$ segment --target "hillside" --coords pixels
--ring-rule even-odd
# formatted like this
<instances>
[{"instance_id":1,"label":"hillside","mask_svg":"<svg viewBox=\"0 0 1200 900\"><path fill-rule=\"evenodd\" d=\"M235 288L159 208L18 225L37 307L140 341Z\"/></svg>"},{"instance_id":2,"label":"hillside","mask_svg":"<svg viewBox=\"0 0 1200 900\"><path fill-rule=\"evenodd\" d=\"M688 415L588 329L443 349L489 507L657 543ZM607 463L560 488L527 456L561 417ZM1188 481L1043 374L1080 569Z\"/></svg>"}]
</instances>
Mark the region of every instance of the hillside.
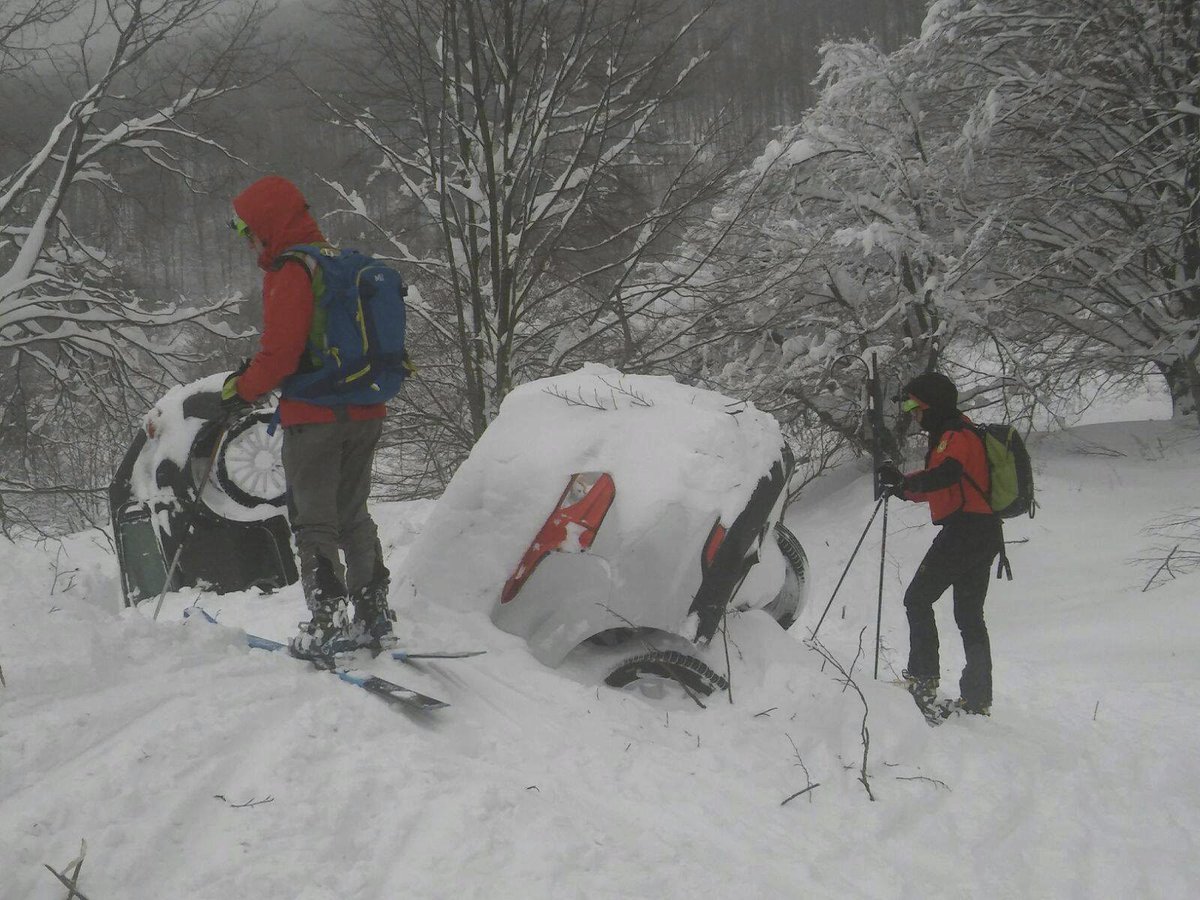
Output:
<instances>
[{"instance_id":1,"label":"hillside","mask_svg":"<svg viewBox=\"0 0 1200 900\"><path fill-rule=\"evenodd\" d=\"M1200 743L1199 573L1183 573L1146 592L1156 540L1142 530L1171 510L1200 508L1200 436L1194 428L1157 421L1086 426L1034 440L1041 511L1006 527L1015 581L994 584L987 606L996 668L994 716L927 728L907 695L889 683L908 646L900 596L933 531L921 506L889 504L880 681L871 678L880 551L878 519L818 636L864 693L869 744L864 757L864 702L805 644L871 511L869 475L835 473L790 508L787 521L807 548L814 575L810 606L787 635L761 612L737 616L728 628L734 701L716 696L703 711L684 698L652 701L599 686L585 664L545 669L519 640L494 628L485 614L436 607L397 593L402 633L413 648L487 649L481 658L410 666L379 659L377 673L443 697L453 706L427 716L405 714L293 660L245 649L236 630L182 621L182 608L198 602L228 624L283 638L302 614L298 585L274 596L171 594L157 623L146 610L120 610L114 563L99 532L78 536L60 546L0 545L0 667L0 899L61 900L66 891L43 866L62 869L87 845L78 885L89 900L268 898L362 900L390 898L995 897L1178 898L1200 891L1193 850L1200 841ZM430 511L429 503L377 507L390 565L396 571ZM939 604L944 685L953 690L962 656L948 601Z\"/></svg>"}]
</instances>

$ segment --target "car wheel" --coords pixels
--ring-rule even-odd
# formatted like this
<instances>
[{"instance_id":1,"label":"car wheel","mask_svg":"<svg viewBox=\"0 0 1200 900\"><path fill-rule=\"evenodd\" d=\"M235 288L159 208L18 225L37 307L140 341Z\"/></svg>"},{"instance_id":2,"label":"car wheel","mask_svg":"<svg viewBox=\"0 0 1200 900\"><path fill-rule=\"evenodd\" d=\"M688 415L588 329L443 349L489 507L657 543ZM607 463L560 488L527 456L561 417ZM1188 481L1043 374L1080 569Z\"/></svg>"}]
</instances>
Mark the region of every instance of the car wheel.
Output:
<instances>
[{"instance_id":1,"label":"car wheel","mask_svg":"<svg viewBox=\"0 0 1200 900\"><path fill-rule=\"evenodd\" d=\"M605 683L613 687L623 688L642 682L651 684L672 681L683 685L695 693L707 696L718 690L725 690L728 686L727 680L704 663L690 655L675 651L654 651L629 658L613 669L605 679Z\"/></svg>"},{"instance_id":2,"label":"car wheel","mask_svg":"<svg viewBox=\"0 0 1200 900\"><path fill-rule=\"evenodd\" d=\"M799 615L804 596L807 577L808 563L806 555L801 544L794 534L781 523L777 523L775 527L776 541L786 562L785 579L778 596L763 609L773 617L782 628L787 630L794 624Z\"/></svg>"},{"instance_id":3,"label":"car wheel","mask_svg":"<svg viewBox=\"0 0 1200 900\"><path fill-rule=\"evenodd\" d=\"M215 468L217 481L222 490L237 504L249 508L266 504L277 507L283 506L286 498L286 485L281 456L282 435L268 435L272 413L260 412L245 417L232 425L226 433L219 449Z\"/></svg>"}]
</instances>

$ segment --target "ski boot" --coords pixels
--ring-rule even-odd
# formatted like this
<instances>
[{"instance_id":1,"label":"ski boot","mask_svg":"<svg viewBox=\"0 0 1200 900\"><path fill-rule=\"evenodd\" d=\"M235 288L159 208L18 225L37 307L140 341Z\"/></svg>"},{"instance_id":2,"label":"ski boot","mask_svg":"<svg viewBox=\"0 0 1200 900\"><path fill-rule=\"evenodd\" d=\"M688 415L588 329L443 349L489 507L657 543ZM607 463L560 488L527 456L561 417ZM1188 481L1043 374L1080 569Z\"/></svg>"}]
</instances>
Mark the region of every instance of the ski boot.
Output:
<instances>
[{"instance_id":1,"label":"ski boot","mask_svg":"<svg viewBox=\"0 0 1200 900\"><path fill-rule=\"evenodd\" d=\"M953 715L968 715L990 717L990 704L973 703L961 698L954 700L947 703L947 717Z\"/></svg>"},{"instance_id":2,"label":"ski boot","mask_svg":"<svg viewBox=\"0 0 1200 900\"><path fill-rule=\"evenodd\" d=\"M339 644L347 640L349 629L346 601L344 597L319 598L311 610L311 620L298 625L300 632L289 641L288 650L292 656L308 660L329 659L337 652Z\"/></svg>"},{"instance_id":3,"label":"ski boot","mask_svg":"<svg viewBox=\"0 0 1200 900\"><path fill-rule=\"evenodd\" d=\"M375 576L371 583L356 592L354 598L354 613L351 625L351 637L358 647L368 648L377 653L395 648L397 644L393 624L396 620L396 614L388 605L389 574L384 566L378 565Z\"/></svg>"},{"instance_id":4,"label":"ski boot","mask_svg":"<svg viewBox=\"0 0 1200 900\"><path fill-rule=\"evenodd\" d=\"M924 717L931 722L945 718L939 705L937 695L940 680L936 677L924 677L914 676L906 670L902 674L902 679L901 683L912 696L918 708Z\"/></svg>"}]
</instances>

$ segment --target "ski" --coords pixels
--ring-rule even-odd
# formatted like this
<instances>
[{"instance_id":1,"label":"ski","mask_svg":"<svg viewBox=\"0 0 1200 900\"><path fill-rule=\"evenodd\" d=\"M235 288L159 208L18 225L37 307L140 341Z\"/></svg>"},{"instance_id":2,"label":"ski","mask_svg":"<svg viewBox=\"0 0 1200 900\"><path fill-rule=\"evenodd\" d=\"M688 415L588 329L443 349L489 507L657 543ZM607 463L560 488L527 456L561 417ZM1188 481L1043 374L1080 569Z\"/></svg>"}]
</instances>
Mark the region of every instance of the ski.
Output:
<instances>
[{"instance_id":1,"label":"ski","mask_svg":"<svg viewBox=\"0 0 1200 900\"><path fill-rule=\"evenodd\" d=\"M434 659L453 659L468 658L486 654L487 650L457 651L439 651L413 652L401 650L393 650L390 658L403 662L407 662L411 660Z\"/></svg>"},{"instance_id":2,"label":"ski","mask_svg":"<svg viewBox=\"0 0 1200 900\"><path fill-rule=\"evenodd\" d=\"M373 675L358 673L328 658L306 660L316 669L337 675L341 680L361 688L390 703L412 709L426 711L448 707L449 703ZM249 633L243 632L248 648L275 652L280 651L287 652L287 644ZM185 619L197 613L206 621L212 624L221 624L210 614L201 607L192 607L184 610Z\"/></svg>"},{"instance_id":3,"label":"ski","mask_svg":"<svg viewBox=\"0 0 1200 900\"><path fill-rule=\"evenodd\" d=\"M391 703L423 711L445 708L450 705L446 702L373 675L360 674L340 666L328 659L319 658L309 661L316 669L336 674L341 680L359 687Z\"/></svg>"},{"instance_id":4,"label":"ski","mask_svg":"<svg viewBox=\"0 0 1200 900\"><path fill-rule=\"evenodd\" d=\"M448 651L426 651L392 650L386 651L381 648L361 645L348 638L337 638L332 643L332 649L329 655L335 659L350 658L362 651L369 651L374 659L387 651L392 659L402 662L429 659L452 659L467 658L485 654L486 650ZM267 647L263 649L275 649Z\"/></svg>"}]
</instances>

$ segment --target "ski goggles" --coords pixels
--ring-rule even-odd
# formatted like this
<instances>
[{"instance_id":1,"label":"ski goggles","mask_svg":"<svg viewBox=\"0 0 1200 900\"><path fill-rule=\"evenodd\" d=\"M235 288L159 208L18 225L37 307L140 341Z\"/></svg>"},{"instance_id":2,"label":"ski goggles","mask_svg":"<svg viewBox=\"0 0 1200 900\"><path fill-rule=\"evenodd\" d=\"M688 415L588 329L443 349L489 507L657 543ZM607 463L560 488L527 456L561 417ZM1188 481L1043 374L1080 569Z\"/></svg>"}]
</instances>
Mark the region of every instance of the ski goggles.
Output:
<instances>
[{"instance_id":1,"label":"ski goggles","mask_svg":"<svg viewBox=\"0 0 1200 900\"><path fill-rule=\"evenodd\" d=\"M912 413L919 409L927 408L927 405L912 397L910 397L900 402L900 406L901 410L906 413Z\"/></svg>"},{"instance_id":2,"label":"ski goggles","mask_svg":"<svg viewBox=\"0 0 1200 900\"><path fill-rule=\"evenodd\" d=\"M247 224L239 217L235 215L229 222L229 227L235 231L239 237L249 238L252 234Z\"/></svg>"}]
</instances>

